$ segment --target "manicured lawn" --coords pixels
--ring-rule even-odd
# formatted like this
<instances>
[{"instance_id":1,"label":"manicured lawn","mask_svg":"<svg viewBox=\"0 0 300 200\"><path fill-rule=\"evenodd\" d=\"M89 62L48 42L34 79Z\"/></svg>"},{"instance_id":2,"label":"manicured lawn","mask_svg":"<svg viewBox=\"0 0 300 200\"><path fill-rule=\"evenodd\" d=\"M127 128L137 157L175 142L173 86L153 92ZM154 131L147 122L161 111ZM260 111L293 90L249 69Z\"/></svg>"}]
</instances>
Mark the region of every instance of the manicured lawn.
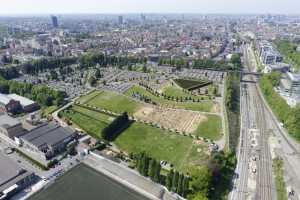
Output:
<instances>
[{"instance_id":1,"label":"manicured lawn","mask_svg":"<svg viewBox=\"0 0 300 200\"><path fill-rule=\"evenodd\" d=\"M138 110L141 105L137 102L123 95L112 92L105 91L88 101L86 103L90 105L105 109L118 113L128 112L128 114L132 115L134 112Z\"/></svg>"},{"instance_id":2,"label":"manicured lawn","mask_svg":"<svg viewBox=\"0 0 300 200\"><path fill-rule=\"evenodd\" d=\"M145 89L139 86L134 86L127 90L125 94L130 97L132 96L133 92L137 92L150 98L155 102L159 104L176 108L190 110L196 111L211 112L212 108L214 104L212 101L191 102L178 102L170 100L165 99L161 97L158 97L149 92Z\"/></svg>"},{"instance_id":3,"label":"manicured lawn","mask_svg":"<svg viewBox=\"0 0 300 200\"><path fill-rule=\"evenodd\" d=\"M98 95L102 93L101 91L94 91L84 96L80 97L77 101L81 103L85 103L94 98Z\"/></svg>"},{"instance_id":4,"label":"manicured lawn","mask_svg":"<svg viewBox=\"0 0 300 200\"><path fill-rule=\"evenodd\" d=\"M206 115L207 119L207 120L201 123L198 127L195 133L197 135L201 137L208 138L208 139L217 140L221 138L222 136L222 122L220 117L216 115Z\"/></svg>"},{"instance_id":5,"label":"manicured lawn","mask_svg":"<svg viewBox=\"0 0 300 200\"><path fill-rule=\"evenodd\" d=\"M102 121L108 123L110 123L114 118L108 115L98 112L94 111L78 106L74 105L76 106L72 106L72 110L80 113L84 115L86 115L93 119Z\"/></svg>"},{"instance_id":6,"label":"manicured lawn","mask_svg":"<svg viewBox=\"0 0 300 200\"><path fill-rule=\"evenodd\" d=\"M101 130L105 128L109 123L112 119L110 116L100 113L92 111L76 106L69 110L64 110L62 113L63 117L65 117L74 123L74 124L82 129L92 136L98 138L100 137Z\"/></svg>"},{"instance_id":7,"label":"manicured lawn","mask_svg":"<svg viewBox=\"0 0 300 200\"><path fill-rule=\"evenodd\" d=\"M204 153L205 147L201 145L197 145L193 144L192 139L188 137L179 135L173 133L171 134L163 130L139 123L137 122L133 124L126 130L116 139L114 143L122 150L128 153L136 153L144 151L150 155L158 160L166 160L173 164L177 169L181 170L186 171L189 166L197 164L202 164L206 162L208 156Z\"/></svg>"}]
</instances>

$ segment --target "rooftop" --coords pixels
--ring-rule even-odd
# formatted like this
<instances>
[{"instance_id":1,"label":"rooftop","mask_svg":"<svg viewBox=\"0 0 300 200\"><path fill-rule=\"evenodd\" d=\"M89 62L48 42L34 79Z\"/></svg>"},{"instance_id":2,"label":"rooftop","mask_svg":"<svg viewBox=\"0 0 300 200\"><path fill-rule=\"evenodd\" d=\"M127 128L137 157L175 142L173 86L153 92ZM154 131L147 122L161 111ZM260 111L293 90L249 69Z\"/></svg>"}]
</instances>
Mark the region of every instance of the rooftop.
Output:
<instances>
[{"instance_id":1,"label":"rooftop","mask_svg":"<svg viewBox=\"0 0 300 200\"><path fill-rule=\"evenodd\" d=\"M10 159L6 157L1 153L0 154L0 188L1 188L9 182L10 182L17 177L23 173L24 173L24 170L16 163ZM2 191L1 189L0 191Z\"/></svg>"},{"instance_id":2,"label":"rooftop","mask_svg":"<svg viewBox=\"0 0 300 200\"><path fill-rule=\"evenodd\" d=\"M11 99L11 97L10 99L7 95L0 93L0 103L5 105L9 103Z\"/></svg>"},{"instance_id":3,"label":"rooftop","mask_svg":"<svg viewBox=\"0 0 300 200\"><path fill-rule=\"evenodd\" d=\"M6 127L11 127L15 126L19 124L22 124L16 119L11 117L6 114L0 114L0 126L3 127L8 128Z\"/></svg>"},{"instance_id":4,"label":"rooftop","mask_svg":"<svg viewBox=\"0 0 300 200\"><path fill-rule=\"evenodd\" d=\"M37 147L39 147L45 145L53 146L57 144L70 137L75 132L68 129L64 128L54 123L46 123L41 126L34 129L21 137L21 139L22 139L32 144Z\"/></svg>"},{"instance_id":5,"label":"rooftop","mask_svg":"<svg viewBox=\"0 0 300 200\"><path fill-rule=\"evenodd\" d=\"M19 101L22 106L26 106L34 104L35 102L27 98L20 96L16 94L11 94L7 95L8 97L17 101Z\"/></svg>"},{"instance_id":6,"label":"rooftop","mask_svg":"<svg viewBox=\"0 0 300 200\"><path fill-rule=\"evenodd\" d=\"M290 73L292 72L287 72L287 75L290 80L296 82L300 82L300 74Z\"/></svg>"}]
</instances>

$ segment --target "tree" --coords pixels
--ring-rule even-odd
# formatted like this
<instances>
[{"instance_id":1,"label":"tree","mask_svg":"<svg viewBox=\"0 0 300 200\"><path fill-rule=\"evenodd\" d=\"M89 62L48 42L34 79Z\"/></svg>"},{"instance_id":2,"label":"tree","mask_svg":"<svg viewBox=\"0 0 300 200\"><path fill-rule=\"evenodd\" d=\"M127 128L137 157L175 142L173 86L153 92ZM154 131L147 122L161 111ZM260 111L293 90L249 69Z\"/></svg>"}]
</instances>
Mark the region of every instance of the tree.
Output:
<instances>
[{"instance_id":1,"label":"tree","mask_svg":"<svg viewBox=\"0 0 300 200\"><path fill-rule=\"evenodd\" d=\"M208 200L208 198L201 193L197 193L192 199L193 200Z\"/></svg>"},{"instance_id":2,"label":"tree","mask_svg":"<svg viewBox=\"0 0 300 200\"><path fill-rule=\"evenodd\" d=\"M143 67L142 71L145 73L147 73L147 66L145 65L143 65Z\"/></svg>"},{"instance_id":3,"label":"tree","mask_svg":"<svg viewBox=\"0 0 300 200\"><path fill-rule=\"evenodd\" d=\"M182 195L183 191L183 183L184 175L182 174L180 174L179 177L177 189L177 193L181 195Z\"/></svg>"},{"instance_id":4,"label":"tree","mask_svg":"<svg viewBox=\"0 0 300 200\"><path fill-rule=\"evenodd\" d=\"M184 175L183 186L182 196L185 197L187 196L189 189L189 177L185 176Z\"/></svg>"},{"instance_id":5,"label":"tree","mask_svg":"<svg viewBox=\"0 0 300 200\"><path fill-rule=\"evenodd\" d=\"M95 78L98 79L102 77L100 70L97 68L95 72Z\"/></svg>"},{"instance_id":6,"label":"tree","mask_svg":"<svg viewBox=\"0 0 300 200\"><path fill-rule=\"evenodd\" d=\"M194 193L201 193L204 197L208 196L208 192L212 179L212 175L208 168L206 167L203 167L199 168L195 168L192 170L191 171L191 187Z\"/></svg>"},{"instance_id":7,"label":"tree","mask_svg":"<svg viewBox=\"0 0 300 200\"><path fill-rule=\"evenodd\" d=\"M168 174L166 180L166 186L168 189L169 190L173 189L172 188L172 182L174 174L174 172L172 168L171 170Z\"/></svg>"},{"instance_id":8,"label":"tree","mask_svg":"<svg viewBox=\"0 0 300 200\"><path fill-rule=\"evenodd\" d=\"M96 78L93 76L91 76L88 81L91 86L95 86L95 85L97 82Z\"/></svg>"},{"instance_id":9,"label":"tree","mask_svg":"<svg viewBox=\"0 0 300 200\"><path fill-rule=\"evenodd\" d=\"M147 177L148 176L149 168L149 158L145 153L145 157L144 155L142 162L144 163L143 166L144 166L142 170L143 170L142 173L142 175Z\"/></svg>"},{"instance_id":10,"label":"tree","mask_svg":"<svg viewBox=\"0 0 300 200\"><path fill-rule=\"evenodd\" d=\"M172 184L172 191L175 192L177 191L178 181L179 177L179 173L180 172L176 171L173 177Z\"/></svg>"},{"instance_id":11,"label":"tree","mask_svg":"<svg viewBox=\"0 0 300 200\"><path fill-rule=\"evenodd\" d=\"M160 178L161 166L159 162L157 162L156 165L156 169L154 179L155 182L160 183Z\"/></svg>"},{"instance_id":12,"label":"tree","mask_svg":"<svg viewBox=\"0 0 300 200\"><path fill-rule=\"evenodd\" d=\"M149 176L151 179L152 180L154 181L154 179L156 171L156 167L157 161L155 159L151 159L150 163Z\"/></svg>"}]
</instances>

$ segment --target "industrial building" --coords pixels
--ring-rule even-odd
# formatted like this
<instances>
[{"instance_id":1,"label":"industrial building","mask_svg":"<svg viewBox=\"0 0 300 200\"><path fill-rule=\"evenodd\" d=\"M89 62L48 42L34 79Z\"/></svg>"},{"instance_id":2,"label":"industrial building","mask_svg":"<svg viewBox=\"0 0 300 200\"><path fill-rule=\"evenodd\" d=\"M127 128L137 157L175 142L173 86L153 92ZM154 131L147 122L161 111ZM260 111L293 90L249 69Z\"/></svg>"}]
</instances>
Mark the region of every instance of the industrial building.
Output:
<instances>
[{"instance_id":1,"label":"industrial building","mask_svg":"<svg viewBox=\"0 0 300 200\"><path fill-rule=\"evenodd\" d=\"M64 128L55 123L44 123L44 124L30 131L24 135L20 137L20 142L22 147L33 154L43 159L48 160L52 158L58 154L65 151L68 144L74 139L75 135L75 131L68 128Z\"/></svg>"},{"instance_id":2,"label":"industrial building","mask_svg":"<svg viewBox=\"0 0 300 200\"><path fill-rule=\"evenodd\" d=\"M3 112L15 114L22 111L27 112L32 112L38 109L39 109L39 105L35 102L29 99L16 94L7 94L9 95L4 94L0 94L0 112Z\"/></svg>"},{"instance_id":3,"label":"industrial building","mask_svg":"<svg viewBox=\"0 0 300 200\"><path fill-rule=\"evenodd\" d=\"M36 179L34 173L25 170L20 167L17 163L6 157L1 153L0 154L0 200L5 200L9 199L18 192L32 184Z\"/></svg>"},{"instance_id":4,"label":"industrial building","mask_svg":"<svg viewBox=\"0 0 300 200\"><path fill-rule=\"evenodd\" d=\"M21 110L21 106L20 102L15 100L8 97L7 95L3 94L0 93L0 114L1 112L4 113L10 113L14 114L20 111Z\"/></svg>"},{"instance_id":5,"label":"industrial building","mask_svg":"<svg viewBox=\"0 0 300 200\"><path fill-rule=\"evenodd\" d=\"M25 131L22 126L22 125L19 120L15 119L11 117L6 114L0 114L0 132L1 136L5 136L13 140L14 140L15 137L18 137L24 134L25 132Z\"/></svg>"},{"instance_id":6,"label":"industrial building","mask_svg":"<svg viewBox=\"0 0 300 200\"><path fill-rule=\"evenodd\" d=\"M10 98L16 101L19 101L23 111L26 112L32 112L39 109L39 105L35 102L29 99L19 95L15 94L8 94L10 95L6 95Z\"/></svg>"}]
</instances>

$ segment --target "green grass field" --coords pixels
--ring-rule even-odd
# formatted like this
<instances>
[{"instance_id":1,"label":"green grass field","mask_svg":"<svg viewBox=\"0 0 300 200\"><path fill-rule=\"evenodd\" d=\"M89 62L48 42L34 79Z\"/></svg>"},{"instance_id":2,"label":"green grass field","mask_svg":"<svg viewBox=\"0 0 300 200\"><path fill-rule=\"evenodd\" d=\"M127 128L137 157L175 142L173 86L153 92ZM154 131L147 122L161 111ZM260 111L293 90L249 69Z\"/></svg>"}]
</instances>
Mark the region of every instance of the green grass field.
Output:
<instances>
[{"instance_id":1,"label":"green grass field","mask_svg":"<svg viewBox=\"0 0 300 200\"><path fill-rule=\"evenodd\" d=\"M129 153L136 153L144 151L158 160L166 160L174 165L179 170L187 171L190 166L199 165L206 163L208 156L205 152L208 149L203 145L199 145L193 144L192 138L172 133L147 125L141 123L135 122L116 139L114 143L123 151ZM72 121L75 125L79 127L95 138L101 138L100 134L102 129L107 126L107 124L113 120L113 118L107 115L78 106L74 106L62 112L61 115Z\"/></svg>"},{"instance_id":2,"label":"green grass field","mask_svg":"<svg viewBox=\"0 0 300 200\"><path fill-rule=\"evenodd\" d=\"M102 93L101 91L94 91L86 95L80 97L77 101L83 104L94 98Z\"/></svg>"},{"instance_id":3,"label":"green grass field","mask_svg":"<svg viewBox=\"0 0 300 200\"><path fill-rule=\"evenodd\" d=\"M222 136L222 122L220 117L216 115L207 115L206 114L207 120L201 123L198 127L195 133L198 136L203 137L208 139L217 140L221 138Z\"/></svg>"},{"instance_id":4,"label":"green grass field","mask_svg":"<svg viewBox=\"0 0 300 200\"><path fill-rule=\"evenodd\" d=\"M193 144L192 139L188 137L169 133L163 130L139 123L136 122L127 129L115 140L115 144L123 151L129 153L135 153L144 151L150 155L158 160L166 160L173 164L179 170L186 171L189 166L196 165L200 165L205 163L208 157L204 152L207 149L203 146Z\"/></svg>"},{"instance_id":5,"label":"green grass field","mask_svg":"<svg viewBox=\"0 0 300 200\"><path fill-rule=\"evenodd\" d=\"M183 91L183 89L181 89L175 86L169 85L171 86L169 86L165 88L164 87L163 93L167 95L168 96L172 96L180 98L180 97L185 98L190 98L190 97L197 100L199 99L199 100L203 99L207 100L208 98L208 96L200 95L202 96L190 94Z\"/></svg>"},{"instance_id":6,"label":"green grass field","mask_svg":"<svg viewBox=\"0 0 300 200\"><path fill-rule=\"evenodd\" d=\"M68 119L77 126L85 131L90 135L97 138L100 138L100 134L103 128L104 129L113 119L113 118L107 115L97 112L93 111L77 106L71 106L73 107L60 113L62 116Z\"/></svg>"},{"instance_id":7,"label":"green grass field","mask_svg":"<svg viewBox=\"0 0 300 200\"><path fill-rule=\"evenodd\" d=\"M139 86L134 86L127 90L125 94L130 97L131 97L133 92L137 92L150 98L155 102L159 104L176 108L189 110L207 112L211 112L214 104L213 101L208 101L210 100L198 102L178 102L170 100L165 99L161 97L158 97L149 92L145 89Z\"/></svg>"},{"instance_id":8,"label":"green grass field","mask_svg":"<svg viewBox=\"0 0 300 200\"><path fill-rule=\"evenodd\" d=\"M113 92L103 91L102 93L98 92L98 95L93 96L91 99L86 101L87 104L94 106L112 111L118 113L128 112L131 116L134 112L138 110L141 105L137 102L125 96Z\"/></svg>"}]
</instances>

